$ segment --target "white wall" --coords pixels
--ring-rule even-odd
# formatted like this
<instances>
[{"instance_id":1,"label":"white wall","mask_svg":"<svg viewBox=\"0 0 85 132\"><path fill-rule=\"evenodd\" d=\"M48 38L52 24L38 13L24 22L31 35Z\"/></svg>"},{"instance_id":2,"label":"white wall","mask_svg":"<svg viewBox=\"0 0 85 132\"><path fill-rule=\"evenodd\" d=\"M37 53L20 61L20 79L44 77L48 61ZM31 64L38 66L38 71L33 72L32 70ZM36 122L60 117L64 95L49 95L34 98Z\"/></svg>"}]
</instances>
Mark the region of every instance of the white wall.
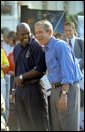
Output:
<instances>
[{"instance_id":1,"label":"white wall","mask_svg":"<svg viewBox=\"0 0 85 132\"><path fill-rule=\"evenodd\" d=\"M35 9L42 9L42 1L31 1L32 8ZM29 2L28 1L28 3L29 3Z\"/></svg>"},{"instance_id":2,"label":"white wall","mask_svg":"<svg viewBox=\"0 0 85 132\"><path fill-rule=\"evenodd\" d=\"M16 28L16 27L20 20L20 8L19 1L11 1L9 2L13 4L13 14L11 15L1 15L1 27L5 27L4 26L9 28L10 30L14 30L15 32ZM28 7L28 8L35 9L42 9L44 4L47 3L44 8L46 8L45 11L46 9L51 10L56 10L56 11L60 10L64 10L65 6L65 2L64 4L65 1L44 1L46 2L42 1L22 1L21 3L29 6ZM66 8L68 9L68 14L73 15L78 14L76 13L83 11L84 13L84 8L83 1L67 1L67 5L68 4Z\"/></svg>"},{"instance_id":3,"label":"white wall","mask_svg":"<svg viewBox=\"0 0 85 132\"><path fill-rule=\"evenodd\" d=\"M19 22L19 8L17 2L18 1L10 1L10 5L11 4L13 8L12 9L12 14L10 15L11 14L1 15L1 29L3 27L7 27L11 30L12 30L16 31L16 27Z\"/></svg>"},{"instance_id":4,"label":"white wall","mask_svg":"<svg viewBox=\"0 0 85 132\"><path fill-rule=\"evenodd\" d=\"M84 38L84 16L78 16L77 31L79 36L79 37Z\"/></svg>"},{"instance_id":5,"label":"white wall","mask_svg":"<svg viewBox=\"0 0 85 132\"><path fill-rule=\"evenodd\" d=\"M83 6L84 8L83 1L69 1L68 4L68 14L73 15L78 14L76 13L84 11Z\"/></svg>"},{"instance_id":6,"label":"white wall","mask_svg":"<svg viewBox=\"0 0 85 132\"><path fill-rule=\"evenodd\" d=\"M64 1L48 1L47 9L50 10L58 10L56 11L60 10L64 10Z\"/></svg>"},{"instance_id":7,"label":"white wall","mask_svg":"<svg viewBox=\"0 0 85 132\"><path fill-rule=\"evenodd\" d=\"M11 18L7 17L8 18L4 17L2 18L1 16L1 28L4 27L8 27L10 31L11 30L16 31L16 27L18 24L18 19L14 17L9 17Z\"/></svg>"}]
</instances>

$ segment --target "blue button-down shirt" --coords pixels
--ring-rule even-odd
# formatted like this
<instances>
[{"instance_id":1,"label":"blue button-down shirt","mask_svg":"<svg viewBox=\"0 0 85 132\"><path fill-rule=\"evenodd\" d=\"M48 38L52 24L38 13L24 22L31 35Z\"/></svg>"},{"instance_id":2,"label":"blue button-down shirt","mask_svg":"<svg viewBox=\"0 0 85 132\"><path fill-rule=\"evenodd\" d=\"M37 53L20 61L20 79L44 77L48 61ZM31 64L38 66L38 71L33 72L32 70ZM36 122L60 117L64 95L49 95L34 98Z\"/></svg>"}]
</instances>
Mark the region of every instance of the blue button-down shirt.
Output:
<instances>
[{"instance_id":1,"label":"blue button-down shirt","mask_svg":"<svg viewBox=\"0 0 85 132\"><path fill-rule=\"evenodd\" d=\"M45 53L46 63L48 71L48 77L50 82L52 83L61 82L63 84L73 84L73 83L78 81L82 79L82 74L79 68L75 58L73 52L66 42L62 40L59 40L53 37L52 37L47 46L45 46Z\"/></svg>"}]
</instances>

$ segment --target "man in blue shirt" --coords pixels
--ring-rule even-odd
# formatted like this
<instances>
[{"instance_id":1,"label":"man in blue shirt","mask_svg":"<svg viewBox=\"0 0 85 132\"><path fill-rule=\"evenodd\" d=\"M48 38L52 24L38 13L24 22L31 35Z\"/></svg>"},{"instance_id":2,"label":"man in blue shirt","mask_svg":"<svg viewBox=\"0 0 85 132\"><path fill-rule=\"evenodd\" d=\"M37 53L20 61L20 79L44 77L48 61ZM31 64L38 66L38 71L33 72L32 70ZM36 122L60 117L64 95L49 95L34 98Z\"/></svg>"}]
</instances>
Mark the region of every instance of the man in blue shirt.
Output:
<instances>
[{"instance_id":1,"label":"man in blue shirt","mask_svg":"<svg viewBox=\"0 0 85 132\"><path fill-rule=\"evenodd\" d=\"M38 21L35 25L35 36L38 40L40 43L40 44L45 46L45 56L48 73L48 78L51 84L52 84L52 88L50 100L50 104L52 119L52 123L53 131L78 131L79 129L79 119L80 97L80 91L79 82L82 78L82 75L75 58L73 52L70 47L69 47L65 41L57 39L54 37L53 36L53 28L52 24L49 21L45 20L41 20L43 21Z\"/></svg>"},{"instance_id":2,"label":"man in blue shirt","mask_svg":"<svg viewBox=\"0 0 85 132\"><path fill-rule=\"evenodd\" d=\"M20 43L15 46L14 51L15 69L15 81L14 79L16 91L15 94L15 98L16 110L19 123L20 127L20 131L48 131L49 127L48 117L48 113L47 100L46 95L44 89L42 89L39 83L39 80L43 75L46 70L45 58L44 53L42 49L37 40L33 37L32 37L29 25L25 23L20 23L17 27L17 36L20 42Z\"/></svg>"}]
</instances>

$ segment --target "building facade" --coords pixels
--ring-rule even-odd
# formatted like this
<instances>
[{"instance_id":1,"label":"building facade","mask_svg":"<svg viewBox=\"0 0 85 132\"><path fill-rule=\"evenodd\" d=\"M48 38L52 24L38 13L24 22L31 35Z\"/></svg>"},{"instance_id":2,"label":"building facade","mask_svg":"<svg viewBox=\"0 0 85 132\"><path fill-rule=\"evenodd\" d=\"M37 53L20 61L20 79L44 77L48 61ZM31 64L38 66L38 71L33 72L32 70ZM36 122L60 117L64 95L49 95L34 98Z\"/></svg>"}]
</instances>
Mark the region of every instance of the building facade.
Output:
<instances>
[{"instance_id":1,"label":"building facade","mask_svg":"<svg viewBox=\"0 0 85 132\"><path fill-rule=\"evenodd\" d=\"M17 24L20 22L21 12L21 6L23 5L28 6L29 9L35 9L46 10L61 11L66 11L69 16L70 14L73 15L77 14L79 12L84 12L84 5L83 1L1 1L1 28L3 27L7 27L11 30L14 30L15 32Z\"/></svg>"}]
</instances>

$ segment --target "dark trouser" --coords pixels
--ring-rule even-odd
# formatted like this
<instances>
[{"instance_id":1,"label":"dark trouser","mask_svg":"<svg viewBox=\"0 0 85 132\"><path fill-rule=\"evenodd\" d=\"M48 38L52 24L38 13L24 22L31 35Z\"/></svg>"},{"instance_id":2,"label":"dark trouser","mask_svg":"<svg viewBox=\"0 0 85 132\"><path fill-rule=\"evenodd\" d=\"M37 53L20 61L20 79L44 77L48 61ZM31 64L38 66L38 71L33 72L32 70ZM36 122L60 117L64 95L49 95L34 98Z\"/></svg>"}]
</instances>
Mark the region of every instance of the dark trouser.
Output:
<instances>
[{"instance_id":1,"label":"dark trouser","mask_svg":"<svg viewBox=\"0 0 85 132\"><path fill-rule=\"evenodd\" d=\"M16 87L15 99L16 105L16 111L20 127L20 131L48 131L49 127L48 109L47 100L47 98L44 93L46 91L40 87L39 83L35 83L31 84L25 85L22 87Z\"/></svg>"}]
</instances>

